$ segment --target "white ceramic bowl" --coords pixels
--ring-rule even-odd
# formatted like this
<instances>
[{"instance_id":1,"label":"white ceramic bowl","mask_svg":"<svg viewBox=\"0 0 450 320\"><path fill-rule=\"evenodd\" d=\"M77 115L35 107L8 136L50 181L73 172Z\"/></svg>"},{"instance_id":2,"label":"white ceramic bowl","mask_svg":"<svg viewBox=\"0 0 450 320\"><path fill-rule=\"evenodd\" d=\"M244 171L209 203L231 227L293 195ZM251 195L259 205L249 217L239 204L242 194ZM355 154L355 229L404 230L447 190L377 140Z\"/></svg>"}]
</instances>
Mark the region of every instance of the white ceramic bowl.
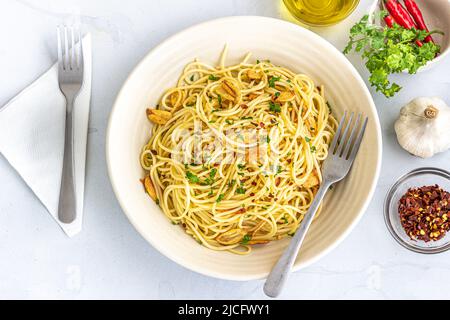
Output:
<instances>
[{"instance_id":1,"label":"white ceramic bowl","mask_svg":"<svg viewBox=\"0 0 450 320\"><path fill-rule=\"evenodd\" d=\"M350 175L343 181L326 197L322 212L312 226L295 264L294 270L307 266L327 253L345 238L363 214L372 196L378 177L381 159L381 131L375 106L367 88L357 72L345 57L329 43L310 31L285 21L262 17L228 17L196 25L169 38L150 52L137 66L126 81L118 96L110 116L106 150L109 174L114 191L129 220L144 238L163 254L181 265L203 274L224 279L245 280L264 278L288 243L287 239L254 248L250 255L241 256L226 252L212 251L200 245L183 231L181 227L172 225L156 204L145 193L139 180L144 175L139 163L140 150L149 138L151 125L145 115L145 109L156 104L164 90L174 85L184 66L195 58L215 64L225 43L229 45L228 63L238 62L248 51L253 52L254 58L269 59L275 63L309 75L319 84L324 84L326 95L338 117L342 115L344 109L364 112L370 119L362 145Z\"/></svg>"}]
</instances>

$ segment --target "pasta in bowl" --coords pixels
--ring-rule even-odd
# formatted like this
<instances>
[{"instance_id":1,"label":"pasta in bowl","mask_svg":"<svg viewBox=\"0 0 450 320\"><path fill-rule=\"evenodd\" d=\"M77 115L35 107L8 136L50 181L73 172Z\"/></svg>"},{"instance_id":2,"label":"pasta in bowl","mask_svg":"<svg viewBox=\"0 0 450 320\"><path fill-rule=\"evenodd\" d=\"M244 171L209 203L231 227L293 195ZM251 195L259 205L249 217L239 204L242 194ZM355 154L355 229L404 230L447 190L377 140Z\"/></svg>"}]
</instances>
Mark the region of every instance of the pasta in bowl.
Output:
<instances>
[{"instance_id":1,"label":"pasta in bowl","mask_svg":"<svg viewBox=\"0 0 450 320\"><path fill-rule=\"evenodd\" d=\"M295 185L304 185L309 177L315 177L320 181L320 163L326 156L327 145L333 134L333 118L340 118L344 109L363 113L371 119L350 175L336 186L325 199L320 214L312 225L294 265L294 271L309 265L337 246L353 228L362 216L372 196L378 176L381 160L381 133L376 110L371 97L362 79L343 55L327 42L311 32L291 23L265 17L230 17L207 22L190 28L171 37L147 54L127 79L118 95L110 116L107 137L106 156L111 184L121 207L133 226L156 249L177 263L202 274L225 279L242 280L265 278L288 242L289 234L301 221L301 205L306 206L316 187L296 189L281 184L293 179L292 170L295 170ZM247 148L233 147L245 161L226 164L226 152L221 160L204 169L191 164L191 159L182 159L180 164L168 164L171 160L155 159L145 151L150 142L149 153L173 152L166 140L156 148L152 146L153 133L183 118L182 126L190 127L196 117L206 135L216 130L235 133L236 138L230 139L229 144L240 143L236 130L241 129L246 144L257 143L267 133L272 148L280 147L280 174L277 163L270 163L265 166L269 171L266 177L258 171L259 153L253 153L255 163L244 159ZM296 99L305 92L316 99L311 110L320 110L322 115L311 117L312 127L323 128L320 135L314 135L307 124L304 113L301 122L289 110L291 103L275 102L277 92L293 91ZM213 225L203 207L203 200L216 207L216 215L224 214L224 221L197 235L201 245L193 237L199 221L191 219L190 234L182 227L185 208L194 208L202 213L198 215L206 226ZM201 104L188 107L175 106L178 100L172 89L197 82L202 86L199 90L211 95ZM240 221L228 220L227 211L233 210L229 202L242 201L252 209L253 217L244 218ZM269 202L267 196L273 192L273 205L277 189L286 191L279 200L284 208L264 213L262 202ZM247 141L244 133L259 119L269 125L261 135ZM224 79L238 86L229 92L232 100L234 89L241 91L237 96L241 102L230 105L224 91ZM239 222L246 233L231 233L233 244L219 244L217 238L222 231L240 230ZM140 181L147 176L151 179L159 205L151 199ZM170 113L165 124L159 125L149 121L150 116L155 119L152 109ZM213 68L211 80L208 71L179 78L187 70L198 68L198 63ZM173 142L185 141L186 151L201 144L180 130L181 137ZM215 69L223 67L241 66L241 76L232 71L231 77ZM251 85L249 69L262 70L264 75ZM288 155L282 153L292 146L291 154L310 158L292 160L294 164L287 165ZM270 220L259 233L252 229L264 219ZM272 68L293 72L280 77L275 71L263 72ZM226 42L229 51L221 62L219 55ZM297 134L293 128L297 129L300 137L295 145L286 142ZM299 81L297 90L286 85L296 77ZM262 244L249 244L245 242L275 240L279 234L282 239ZM177 192L165 192L173 178ZM269 124L272 118L282 119L279 128ZM191 197L188 203L182 195L197 191L201 192ZM246 179L243 184L244 194L236 192L241 185L241 177ZM208 178L213 179L213 195L208 195L211 189ZM292 201L296 192L305 198ZM176 193L180 196L175 204L170 201ZM159 172L154 167L155 161L163 167ZM237 184L229 188L227 183L234 179ZM254 90L258 97L251 96L246 90ZM218 94L221 95L222 107L218 106ZM308 145L315 148L315 152L307 151ZM213 250L205 245L215 246L221 250ZM192 104L180 98L178 103ZM333 108L330 114L326 101ZM253 55L245 60L247 51ZM280 135L278 129L288 128Z\"/></svg>"},{"instance_id":2,"label":"pasta in bowl","mask_svg":"<svg viewBox=\"0 0 450 320\"><path fill-rule=\"evenodd\" d=\"M321 181L321 163L327 156L329 144L337 127L337 123L325 98L324 86L316 86L311 78L303 74L297 74L286 68L274 65L268 60L257 60L251 63L251 54L247 54L239 64L226 66L226 48L222 53L218 67L197 61L187 64L175 87L168 89L162 97L157 108L147 109L147 115L153 126L150 140L141 154L141 164L146 172L143 182L147 192L157 203L173 224L179 225L199 243L213 250L227 250L234 253L243 254L249 253L253 244L265 244L294 234L310 205Z\"/></svg>"}]
</instances>

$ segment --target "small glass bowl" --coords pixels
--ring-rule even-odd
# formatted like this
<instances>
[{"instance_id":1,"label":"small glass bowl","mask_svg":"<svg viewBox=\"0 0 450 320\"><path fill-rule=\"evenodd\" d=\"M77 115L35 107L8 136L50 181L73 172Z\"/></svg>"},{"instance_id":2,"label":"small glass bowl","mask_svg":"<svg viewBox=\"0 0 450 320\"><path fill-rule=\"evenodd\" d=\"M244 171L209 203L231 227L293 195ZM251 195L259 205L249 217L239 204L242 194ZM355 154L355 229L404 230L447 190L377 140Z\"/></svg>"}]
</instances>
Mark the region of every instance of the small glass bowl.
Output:
<instances>
[{"instance_id":1,"label":"small glass bowl","mask_svg":"<svg viewBox=\"0 0 450 320\"><path fill-rule=\"evenodd\" d=\"M450 230L441 240L425 242L420 240L414 240L409 237L404 230L401 223L398 211L398 206L400 198L406 193L409 188L413 188L437 184L446 191L450 191L450 173L442 169L425 167L416 169L406 174L399 178L389 191L386 197L384 205L384 216L387 227L391 234L398 243L404 247L412 251L425 254L429 254L440 253L450 249Z\"/></svg>"}]
</instances>

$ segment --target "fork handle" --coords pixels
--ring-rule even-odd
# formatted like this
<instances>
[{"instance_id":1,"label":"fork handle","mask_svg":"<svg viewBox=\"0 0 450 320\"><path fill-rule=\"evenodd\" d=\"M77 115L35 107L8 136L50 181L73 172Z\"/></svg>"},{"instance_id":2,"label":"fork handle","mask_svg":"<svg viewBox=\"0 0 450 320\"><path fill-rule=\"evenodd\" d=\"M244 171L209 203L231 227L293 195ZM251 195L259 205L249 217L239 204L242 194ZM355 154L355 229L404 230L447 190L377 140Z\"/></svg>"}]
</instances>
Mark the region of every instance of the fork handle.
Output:
<instances>
[{"instance_id":1,"label":"fork handle","mask_svg":"<svg viewBox=\"0 0 450 320\"><path fill-rule=\"evenodd\" d=\"M290 242L289 246L283 253L269 274L264 285L264 291L267 296L272 297L277 297L281 291L290 273L294 262L308 230L320 204L324 196L331 184L330 182L324 181L319 189L294 236Z\"/></svg>"},{"instance_id":2,"label":"fork handle","mask_svg":"<svg viewBox=\"0 0 450 320\"><path fill-rule=\"evenodd\" d=\"M74 159L73 120L73 105L75 98L74 96L66 96L65 142L64 147L63 165L61 183L59 200L58 213L59 220L64 223L70 223L74 221L76 217L76 198L74 174Z\"/></svg>"}]
</instances>

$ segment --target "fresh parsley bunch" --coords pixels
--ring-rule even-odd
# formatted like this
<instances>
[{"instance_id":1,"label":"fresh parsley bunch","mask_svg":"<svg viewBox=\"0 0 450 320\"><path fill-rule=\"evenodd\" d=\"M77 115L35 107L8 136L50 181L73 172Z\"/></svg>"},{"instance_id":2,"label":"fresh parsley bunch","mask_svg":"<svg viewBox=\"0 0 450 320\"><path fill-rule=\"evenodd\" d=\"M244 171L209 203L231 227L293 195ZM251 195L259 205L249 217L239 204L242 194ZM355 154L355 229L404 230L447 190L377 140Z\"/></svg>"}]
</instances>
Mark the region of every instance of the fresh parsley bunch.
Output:
<instances>
[{"instance_id":1,"label":"fresh parsley bunch","mask_svg":"<svg viewBox=\"0 0 450 320\"><path fill-rule=\"evenodd\" d=\"M397 83L391 83L388 78L389 74L399 73L403 71L407 71L411 74L416 73L419 68L423 66L429 61L433 60L440 50L440 47L432 42L427 42L420 46L415 43L415 40L424 40L427 35L432 34L423 30L411 29L407 29L395 23L392 28L379 26L369 22L369 16L365 15L362 19L351 28L350 33L349 42L344 50L344 54L349 53L352 49L356 52L361 53L366 66L370 73L369 81L376 90L383 93L387 97L391 97L402 88ZM387 11L381 11L380 15L382 19L387 15Z\"/></svg>"}]
</instances>

